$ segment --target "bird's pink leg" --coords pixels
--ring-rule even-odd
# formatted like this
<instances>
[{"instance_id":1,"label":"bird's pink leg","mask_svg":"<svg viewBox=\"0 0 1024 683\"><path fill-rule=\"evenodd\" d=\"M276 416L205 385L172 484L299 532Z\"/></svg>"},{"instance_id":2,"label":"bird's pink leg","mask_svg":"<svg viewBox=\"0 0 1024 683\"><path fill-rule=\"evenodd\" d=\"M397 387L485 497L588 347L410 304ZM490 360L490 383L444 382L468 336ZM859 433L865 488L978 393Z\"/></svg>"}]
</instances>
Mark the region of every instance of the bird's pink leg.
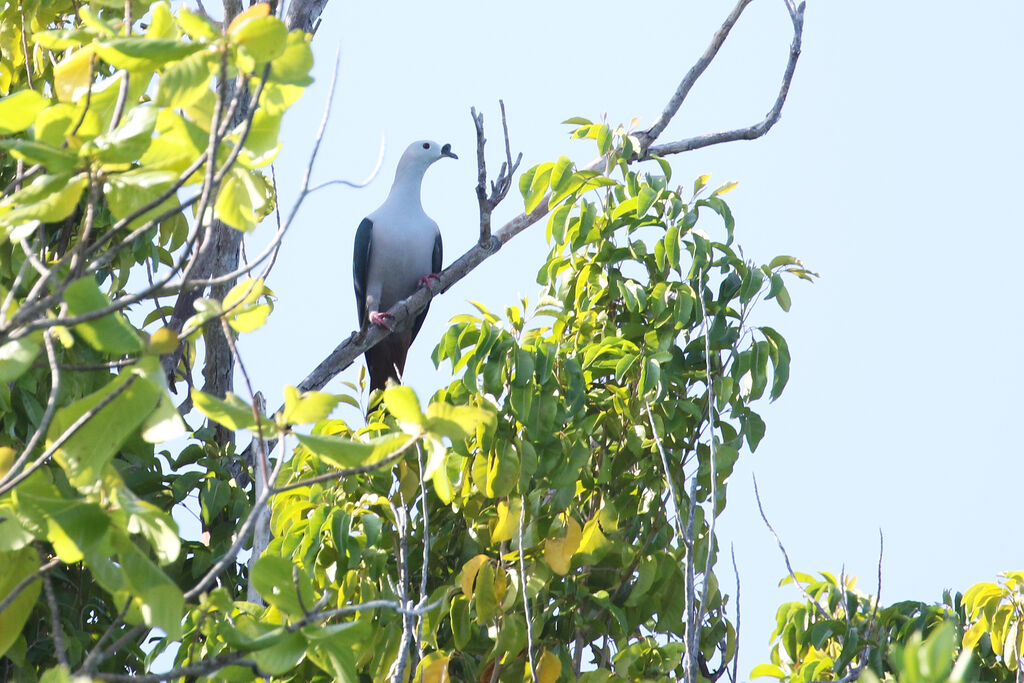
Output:
<instances>
[{"instance_id":1,"label":"bird's pink leg","mask_svg":"<svg viewBox=\"0 0 1024 683\"><path fill-rule=\"evenodd\" d=\"M431 273L422 277L419 281L419 285L427 287L428 289L432 291L432 284L430 280L439 281L440 277L440 273Z\"/></svg>"},{"instance_id":2,"label":"bird's pink leg","mask_svg":"<svg viewBox=\"0 0 1024 683\"><path fill-rule=\"evenodd\" d=\"M371 311L369 315L369 321L373 324L379 325L390 331L394 331L388 321L394 317L388 312Z\"/></svg>"}]
</instances>

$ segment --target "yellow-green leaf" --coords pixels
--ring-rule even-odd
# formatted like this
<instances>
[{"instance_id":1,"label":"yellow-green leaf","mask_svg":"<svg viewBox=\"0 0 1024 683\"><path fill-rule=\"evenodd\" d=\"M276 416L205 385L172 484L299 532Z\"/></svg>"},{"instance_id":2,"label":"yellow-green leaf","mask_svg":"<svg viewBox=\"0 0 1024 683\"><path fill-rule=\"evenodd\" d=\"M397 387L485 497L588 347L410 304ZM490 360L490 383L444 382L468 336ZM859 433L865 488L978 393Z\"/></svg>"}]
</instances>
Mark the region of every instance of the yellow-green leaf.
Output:
<instances>
[{"instance_id":1,"label":"yellow-green leaf","mask_svg":"<svg viewBox=\"0 0 1024 683\"><path fill-rule=\"evenodd\" d=\"M42 581L37 580L29 584L0 614L0 657L6 652L19 636L39 596ZM0 561L4 569L0 574L0 599L7 597L18 584L39 569L40 563L36 550L32 547L26 547L19 550L0 554Z\"/></svg>"},{"instance_id":2,"label":"yellow-green leaf","mask_svg":"<svg viewBox=\"0 0 1024 683\"><path fill-rule=\"evenodd\" d=\"M191 394L195 406L208 418L232 430L246 429L256 431L257 423L252 406L241 399L235 394L228 392L223 400L193 388ZM266 418L261 416L261 427L264 437L268 436L268 432L276 430Z\"/></svg>"},{"instance_id":3,"label":"yellow-green leaf","mask_svg":"<svg viewBox=\"0 0 1024 683\"><path fill-rule=\"evenodd\" d=\"M98 318L77 324L72 329L95 349L117 355L129 354L141 352L144 347L141 339L135 330L121 313L115 311ZM102 293L93 276L88 275L72 283L65 291L64 298L71 316L78 316L107 307L110 303L109 299Z\"/></svg>"},{"instance_id":4,"label":"yellow-green leaf","mask_svg":"<svg viewBox=\"0 0 1024 683\"><path fill-rule=\"evenodd\" d=\"M562 668L561 660L551 651L544 649L538 659L537 666L537 683L555 683L559 680Z\"/></svg>"},{"instance_id":5,"label":"yellow-green leaf","mask_svg":"<svg viewBox=\"0 0 1024 683\"><path fill-rule=\"evenodd\" d=\"M54 91L61 102L75 103L84 98L91 85L93 74L92 60L94 53L90 45L73 52L53 68Z\"/></svg>"},{"instance_id":6,"label":"yellow-green leaf","mask_svg":"<svg viewBox=\"0 0 1024 683\"><path fill-rule=\"evenodd\" d=\"M22 131L32 125L38 113L49 105L49 100L34 90L26 89L4 98L0 99L0 135L8 135Z\"/></svg>"},{"instance_id":7,"label":"yellow-green leaf","mask_svg":"<svg viewBox=\"0 0 1024 683\"><path fill-rule=\"evenodd\" d=\"M345 469L368 466L378 462L392 455L407 445L410 437L405 434L391 434L365 442L357 441L337 436L295 434L299 442L320 459L335 467Z\"/></svg>"},{"instance_id":8,"label":"yellow-green leaf","mask_svg":"<svg viewBox=\"0 0 1024 683\"><path fill-rule=\"evenodd\" d=\"M300 394L297 388L290 386L286 386L284 391L285 397L285 408L280 419L286 424L302 424L315 423L325 419L339 402L339 398L331 394L315 391Z\"/></svg>"},{"instance_id":9,"label":"yellow-green leaf","mask_svg":"<svg viewBox=\"0 0 1024 683\"><path fill-rule=\"evenodd\" d=\"M555 573L563 576L568 573L572 556L579 547L582 536L582 530L580 526L571 516L567 516L566 528L566 534L563 538L546 539L544 556L547 563Z\"/></svg>"},{"instance_id":10,"label":"yellow-green leaf","mask_svg":"<svg viewBox=\"0 0 1024 683\"><path fill-rule=\"evenodd\" d=\"M510 540L517 535L522 508L522 498L514 498L510 503L506 501L499 501L498 506L498 517L494 529L491 534L491 543L498 543Z\"/></svg>"}]
</instances>

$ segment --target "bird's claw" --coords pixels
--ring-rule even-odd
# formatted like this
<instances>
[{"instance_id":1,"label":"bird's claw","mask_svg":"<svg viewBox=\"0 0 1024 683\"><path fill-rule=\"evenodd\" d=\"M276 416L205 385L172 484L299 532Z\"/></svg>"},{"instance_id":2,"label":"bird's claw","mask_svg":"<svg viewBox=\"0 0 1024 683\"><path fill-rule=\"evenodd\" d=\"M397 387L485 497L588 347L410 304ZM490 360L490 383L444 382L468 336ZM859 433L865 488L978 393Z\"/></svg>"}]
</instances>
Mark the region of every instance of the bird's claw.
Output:
<instances>
[{"instance_id":1,"label":"bird's claw","mask_svg":"<svg viewBox=\"0 0 1024 683\"><path fill-rule=\"evenodd\" d=\"M393 331L392 327L388 321L394 317L389 313L385 312L372 311L369 315L369 321L372 323L383 327L389 331Z\"/></svg>"},{"instance_id":2,"label":"bird's claw","mask_svg":"<svg viewBox=\"0 0 1024 683\"><path fill-rule=\"evenodd\" d=\"M439 273L430 273L420 278L419 283L420 286L423 286L432 291L432 284L430 280L439 281L440 277Z\"/></svg>"}]
</instances>

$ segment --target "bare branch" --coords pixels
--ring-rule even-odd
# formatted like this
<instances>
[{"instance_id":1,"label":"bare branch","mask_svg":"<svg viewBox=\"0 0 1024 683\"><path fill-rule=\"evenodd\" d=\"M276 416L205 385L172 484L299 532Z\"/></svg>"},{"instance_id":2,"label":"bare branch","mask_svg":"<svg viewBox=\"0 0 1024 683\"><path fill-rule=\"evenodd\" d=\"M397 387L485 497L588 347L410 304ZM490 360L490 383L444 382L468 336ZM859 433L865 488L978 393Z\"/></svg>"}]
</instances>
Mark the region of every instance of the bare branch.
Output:
<instances>
[{"instance_id":1,"label":"bare branch","mask_svg":"<svg viewBox=\"0 0 1024 683\"><path fill-rule=\"evenodd\" d=\"M644 149L664 131L688 95L693 86L713 60L733 27L746 7L753 0L740 0L711 40L710 44L698 60L685 75L666 105L662 113L651 128L639 134Z\"/></svg>"},{"instance_id":2,"label":"bare branch","mask_svg":"<svg viewBox=\"0 0 1024 683\"><path fill-rule=\"evenodd\" d=\"M430 537L429 510L426 483L424 476L425 468L422 443L417 448L418 478L419 477L422 523L423 550L421 571L420 592L421 599L427 597L428 585L428 571L430 556ZM416 635L418 655L421 659L423 647L422 643L423 617L419 616Z\"/></svg>"},{"instance_id":3,"label":"bare branch","mask_svg":"<svg viewBox=\"0 0 1024 683\"><path fill-rule=\"evenodd\" d=\"M776 541L784 558L788 573L793 582L806 600L814 606L816 612L824 619L829 619L830 617L820 605L806 590L797 578L793 570L787 553L778 535L768 520L762 507L755 475L753 479L755 493L755 497L761 517Z\"/></svg>"},{"instance_id":4,"label":"bare branch","mask_svg":"<svg viewBox=\"0 0 1024 683\"><path fill-rule=\"evenodd\" d=\"M525 562L525 551L523 543L526 502L525 497L521 495L521 506L517 534L517 539L520 569L520 582L523 588L524 613L526 622L527 640L527 650L531 683L537 683L537 674L534 653L534 645L533 630L527 588L528 583Z\"/></svg>"},{"instance_id":5,"label":"bare branch","mask_svg":"<svg viewBox=\"0 0 1024 683\"><path fill-rule=\"evenodd\" d=\"M358 182L341 179L337 179L325 182L310 188L306 194L310 194L326 187L333 185L341 185L357 189L365 188L377 177L383 165L386 147L386 138L382 133L380 146L377 160L372 170L364 180Z\"/></svg>"},{"instance_id":6,"label":"bare branch","mask_svg":"<svg viewBox=\"0 0 1024 683\"><path fill-rule=\"evenodd\" d=\"M736 584L735 604L736 606L736 622L735 626L736 640L730 678L733 683L739 683L738 674L738 667L740 648L740 628L741 624L740 595L740 578L736 561L734 546L730 543L730 551Z\"/></svg>"},{"instance_id":7,"label":"bare branch","mask_svg":"<svg viewBox=\"0 0 1024 683\"><path fill-rule=\"evenodd\" d=\"M42 577L44 590L50 613L52 634L55 652L58 664L67 669L68 665L67 655L60 618L60 613L49 572L43 572ZM44 554L37 543L36 548L41 562L46 559Z\"/></svg>"},{"instance_id":8,"label":"bare branch","mask_svg":"<svg viewBox=\"0 0 1024 683\"><path fill-rule=\"evenodd\" d=\"M494 209L504 199L512 185L512 179L522 159L521 152L514 163L512 162L504 101L498 100L501 109L506 155L506 161L502 165L497 179L491 183L491 193L487 194L486 167L484 149L486 141L483 124L483 114L476 112L475 108L470 109L476 132L477 146L478 181L476 192L478 198L480 218L480 245L488 245L491 240L491 216Z\"/></svg>"},{"instance_id":9,"label":"bare branch","mask_svg":"<svg viewBox=\"0 0 1024 683\"><path fill-rule=\"evenodd\" d=\"M708 146L741 140L752 140L764 136L779 120L787 97L801 51L805 2L795 8L791 0L786 0L794 29L794 33L787 64L776 100L772 108L763 120L749 127L699 136L654 146L649 146L656 136L647 138L646 151L641 157L662 156L690 151ZM647 131L646 136L652 131Z\"/></svg>"},{"instance_id":10,"label":"bare branch","mask_svg":"<svg viewBox=\"0 0 1024 683\"><path fill-rule=\"evenodd\" d=\"M92 672L94 667L99 663L99 659L103 651L103 647L107 640L112 636L113 632L123 624L123 620L133 603L131 600L128 600L118 615L110 624L90 651L76 674L77 675L83 674L88 675Z\"/></svg>"}]
</instances>

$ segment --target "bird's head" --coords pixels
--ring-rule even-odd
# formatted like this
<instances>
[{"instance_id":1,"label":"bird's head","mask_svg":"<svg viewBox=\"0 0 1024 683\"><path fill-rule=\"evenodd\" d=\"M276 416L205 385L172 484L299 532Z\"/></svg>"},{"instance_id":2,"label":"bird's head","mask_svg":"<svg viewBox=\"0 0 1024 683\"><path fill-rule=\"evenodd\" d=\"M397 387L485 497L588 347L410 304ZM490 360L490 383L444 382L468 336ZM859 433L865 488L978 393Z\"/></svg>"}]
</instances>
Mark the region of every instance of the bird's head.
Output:
<instances>
[{"instance_id":1,"label":"bird's head","mask_svg":"<svg viewBox=\"0 0 1024 683\"><path fill-rule=\"evenodd\" d=\"M412 143L405 151L398 165L399 169L408 168L416 168L424 170L436 161L444 157L458 159L457 155L451 151L451 144L442 145L430 140L421 140Z\"/></svg>"}]
</instances>

